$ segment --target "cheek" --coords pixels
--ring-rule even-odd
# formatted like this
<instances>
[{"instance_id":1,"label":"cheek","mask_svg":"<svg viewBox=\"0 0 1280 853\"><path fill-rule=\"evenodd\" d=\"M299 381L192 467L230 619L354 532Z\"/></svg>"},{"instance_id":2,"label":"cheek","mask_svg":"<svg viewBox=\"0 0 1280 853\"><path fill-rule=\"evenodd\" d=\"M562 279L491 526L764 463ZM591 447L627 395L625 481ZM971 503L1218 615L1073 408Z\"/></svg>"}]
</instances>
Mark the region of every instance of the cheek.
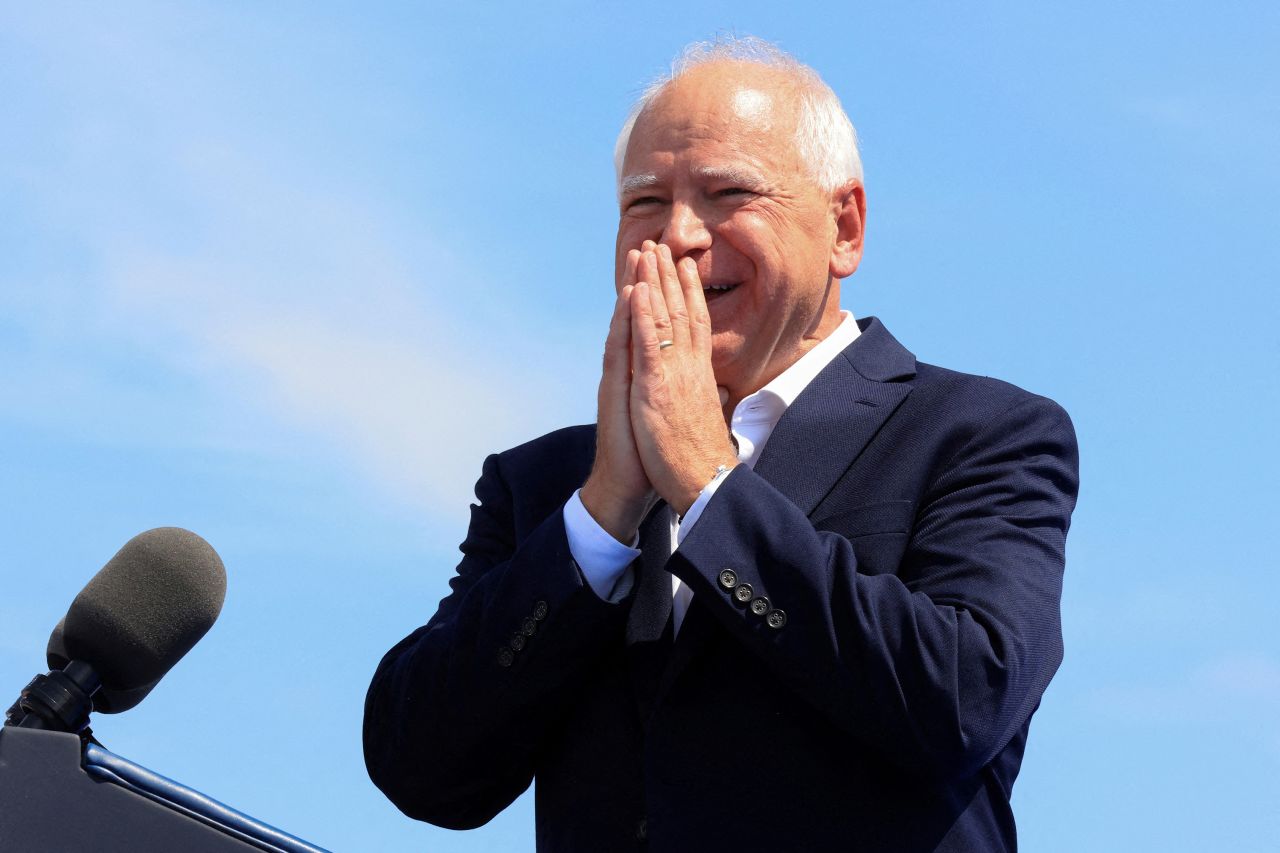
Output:
<instances>
[{"instance_id":1,"label":"cheek","mask_svg":"<svg viewBox=\"0 0 1280 853\"><path fill-rule=\"evenodd\" d=\"M735 217L734 219L721 224L716 231L719 253L723 255L727 252L737 256L738 263L751 268L740 270L744 274L753 273L757 275L765 274L773 264L774 253L770 250L768 230L761 227L761 223L742 217Z\"/></svg>"},{"instance_id":2,"label":"cheek","mask_svg":"<svg viewBox=\"0 0 1280 853\"><path fill-rule=\"evenodd\" d=\"M616 242L615 260L620 266L625 259L627 252L632 249L640 249L645 240L659 241L662 233L661 223L649 220L624 218L619 223Z\"/></svg>"},{"instance_id":3,"label":"cheek","mask_svg":"<svg viewBox=\"0 0 1280 853\"><path fill-rule=\"evenodd\" d=\"M742 255L750 260L758 273L772 277L780 270L789 266L806 239L805 235L795 233L784 218L766 209L762 210L743 211L724 223L721 229L726 241Z\"/></svg>"},{"instance_id":4,"label":"cheek","mask_svg":"<svg viewBox=\"0 0 1280 853\"><path fill-rule=\"evenodd\" d=\"M618 259L624 258L628 250L632 247L632 235L633 227L627 221L623 220L619 224L616 237L615 246L615 258Z\"/></svg>"},{"instance_id":5,"label":"cheek","mask_svg":"<svg viewBox=\"0 0 1280 853\"><path fill-rule=\"evenodd\" d=\"M645 237L639 236L634 223L624 220L619 223L615 246L615 287L619 287L625 270L627 253L632 249L639 249Z\"/></svg>"}]
</instances>

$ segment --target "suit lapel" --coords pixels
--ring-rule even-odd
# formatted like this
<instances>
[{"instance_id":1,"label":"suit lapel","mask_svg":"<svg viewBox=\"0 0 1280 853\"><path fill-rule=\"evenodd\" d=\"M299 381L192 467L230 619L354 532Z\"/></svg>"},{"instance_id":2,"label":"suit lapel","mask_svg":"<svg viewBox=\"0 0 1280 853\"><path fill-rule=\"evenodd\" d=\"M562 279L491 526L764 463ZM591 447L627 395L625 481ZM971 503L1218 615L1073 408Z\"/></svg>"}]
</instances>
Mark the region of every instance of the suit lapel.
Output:
<instances>
[{"instance_id":1,"label":"suit lapel","mask_svg":"<svg viewBox=\"0 0 1280 853\"><path fill-rule=\"evenodd\" d=\"M706 612L696 595L692 600L682 622L680 630L670 649L666 664L661 671L658 679L655 683L652 702L654 706L658 705L689 663L701 650L711 635L711 630L714 625L714 616Z\"/></svg>"},{"instance_id":2,"label":"suit lapel","mask_svg":"<svg viewBox=\"0 0 1280 853\"><path fill-rule=\"evenodd\" d=\"M909 379L915 375L915 359L873 316L860 321L862 335L825 367L784 413L766 444L754 470L790 499L809 516L911 391ZM671 554L670 509L661 501L640 527L641 556L637 562L636 590L626 626L626 643L633 687L642 720L646 724L658 703L711 635L715 619L694 599L673 644L672 637L672 579L665 566Z\"/></svg>"},{"instance_id":3,"label":"suit lapel","mask_svg":"<svg viewBox=\"0 0 1280 853\"><path fill-rule=\"evenodd\" d=\"M767 442L753 470L789 498L809 516L911 391L909 380L915 375L915 359L874 316L860 321L861 335L818 374L785 412ZM661 527L642 528L642 571L650 572L653 591L661 587L665 612L655 602L642 606L643 617L637 619L635 612L647 590L642 579L628 627L628 644L632 643L634 622L636 644L649 651L641 655L647 668L642 675L633 670L642 711L644 721L711 636L716 619L694 598L672 649L670 644L671 576L663 567L670 556L669 513L663 503ZM644 644L648 638L660 636L663 641Z\"/></svg>"},{"instance_id":4,"label":"suit lapel","mask_svg":"<svg viewBox=\"0 0 1280 853\"><path fill-rule=\"evenodd\" d=\"M647 720L655 702L658 685L671 657L672 643L672 576L664 567L670 556L670 511L665 502L660 502L641 525L640 532L641 555L637 562L636 590L624 632L634 693L643 720Z\"/></svg>"},{"instance_id":5,"label":"suit lapel","mask_svg":"<svg viewBox=\"0 0 1280 853\"><path fill-rule=\"evenodd\" d=\"M671 555L670 542L671 511L665 503L659 503L640 528L641 556L637 562L636 589L626 627L626 643L634 695L642 722L647 723L653 711L677 677L701 647L707 635L711 617L705 613L695 597L685 616L679 634L673 638L673 601L672 576L665 566Z\"/></svg>"},{"instance_id":6,"label":"suit lapel","mask_svg":"<svg viewBox=\"0 0 1280 853\"><path fill-rule=\"evenodd\" d=\"M915 375L915 358L887 332L875 317L865 319L861 336L823 369L786 410L768 440L753 470L794 502L809 516L911 391L910 383L899 381Z\"/></svg>"}]
</instances>

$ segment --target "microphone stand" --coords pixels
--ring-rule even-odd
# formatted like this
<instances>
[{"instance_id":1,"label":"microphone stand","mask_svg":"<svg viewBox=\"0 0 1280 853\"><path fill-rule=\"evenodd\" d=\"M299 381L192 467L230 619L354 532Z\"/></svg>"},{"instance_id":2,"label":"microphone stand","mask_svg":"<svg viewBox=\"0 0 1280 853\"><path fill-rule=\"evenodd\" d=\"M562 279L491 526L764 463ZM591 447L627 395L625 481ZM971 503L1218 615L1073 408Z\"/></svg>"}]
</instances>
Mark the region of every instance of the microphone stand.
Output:
<instances>
[{"instance_id":1,"label":"microphone stand","mask_svg":"<svg viewBox=\"0 0 1280 853\"><path fill-rule=\"evenodd\" d=\"M36 675L22 691L18 699L6 712L4 726L78 734L84 741L96 743L89 728L89 714L93 708L92 698L101 686L101 680L90 665L81 661L70 661L63 670L53 670L43 675Z\"/></svg>"}]
</instances>

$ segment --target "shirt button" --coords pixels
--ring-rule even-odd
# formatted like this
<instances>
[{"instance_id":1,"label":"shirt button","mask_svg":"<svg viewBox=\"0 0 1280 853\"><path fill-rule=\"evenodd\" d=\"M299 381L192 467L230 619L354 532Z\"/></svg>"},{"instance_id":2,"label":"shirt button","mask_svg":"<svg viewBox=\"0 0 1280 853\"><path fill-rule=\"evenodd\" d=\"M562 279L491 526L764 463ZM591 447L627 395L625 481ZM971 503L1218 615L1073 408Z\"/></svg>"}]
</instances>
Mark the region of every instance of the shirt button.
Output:
<instances>
[{"instance_id":1,"label":"shirt button","mask_svg":"<svg viewBox=\"0 0 1280 853\"><path fill-rule=\"evenodd\" d=\"M517 652L521 651L525 647L527 639L524 634L517 632L512 637L509 644L512 649Z\"/></svg>"},{"instance_id":2,"label":"shirt button","mask_svg":"<svg viewBox=\"0 0 1280 853\"><path fill-rule=\"evenodd\" d=\"M766 618L766 623L771 629L779 630L787 624L787 617L784 610L776 609L768 612Z\"/></svg>"},{"instance_id":3,"label":"shirt button","mask_svg":"<svg viewBox=\"0 0 1280 853\"><path fill-rule=\"evenodd\" d=\"M719 577L719 582L722 587L728 590L733 589L737 583L737 576L734 571L727 569L720 572Z\"/></svg>"},{"instance_id":4,"label":"shirt button","mask_svg":"<svg viewBox=\"0 0 1280 853\"><path fill-rule=\"evenodd\" d=\"M544 601L540 601L535 604L533 615L534 619L540 622L544 620L547 617L549 609L547 603Z\"/></svg>"},{"instance_id":5,"label":"shirt button","mask_svg":"<svg viewBox=\"0 0 1280 853\"><path fill-rule=\"evenodd\" d=\"M763 616L770 610L770 602L768 598L764 596L760 596L751 601L749 607L753 615L759 616Z\"/></svg>"},{"instance_id":6,"label":"shirt button","mask_svg":"<svg viewBox=\"0 0 1280 853\"><path fill-rule=\"evenodd\" d=\"M742 604L747 604L753 597L754 594L752 586L746 582L737 586L733 591L733 596L736 601Z\"/></svg>"},{"instance_id":7,"label":"shirt button","mask_svg":"<svg viewBox=\"0 0 1280 853\"><path fill-rule=\"evenodd\" d=\"M647 820L642 818L638 822L635 835L637 840L644 841L647 839Z\"/></svg>"},{"instance_id":8,"label":"shirt button","mask_svg":"<svg viewBox=\"0 0 1280 853\"><path fill-rule=\"evenodd\" d=\"M531 636L535 633L537 625L536 621L531 617L526 617L522 622L520 631L526 636Z\"/></svg>"},{"instance_id":9,"label":"shirt button","mask_svg":"<svg viewBox=\"0 0 1280 853\"><path fill-rule=\"evenodd\" d=\"M504 667L510 667L514 661L515 655L511 648L507 646L504 646L499 649L497 659L499 666Z\"/></svg>"}]
</instances>

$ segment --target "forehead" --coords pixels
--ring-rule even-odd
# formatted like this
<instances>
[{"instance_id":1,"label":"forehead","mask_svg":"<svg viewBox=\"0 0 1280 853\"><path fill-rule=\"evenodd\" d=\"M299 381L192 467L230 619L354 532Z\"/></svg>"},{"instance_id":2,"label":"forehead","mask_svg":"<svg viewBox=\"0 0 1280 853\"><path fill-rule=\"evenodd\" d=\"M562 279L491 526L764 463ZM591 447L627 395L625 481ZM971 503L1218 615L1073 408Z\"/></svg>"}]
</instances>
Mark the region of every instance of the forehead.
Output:
<instances>
[{"instance_id":1,"label":"forehead","mask_svg":"<svg viewBox=\"0 0 1280 853\"><path fill-rule=\"evenodd\" d=\"M681 164L693 169L709 166L744 166L781 174L799 170L799 158L795 142L797 103L795 87L774 69L743 63L720 63L694 69L666 86L645 108L636 120L624 160L624 175L653 171Z\"/></svg>"}]
</instances>

